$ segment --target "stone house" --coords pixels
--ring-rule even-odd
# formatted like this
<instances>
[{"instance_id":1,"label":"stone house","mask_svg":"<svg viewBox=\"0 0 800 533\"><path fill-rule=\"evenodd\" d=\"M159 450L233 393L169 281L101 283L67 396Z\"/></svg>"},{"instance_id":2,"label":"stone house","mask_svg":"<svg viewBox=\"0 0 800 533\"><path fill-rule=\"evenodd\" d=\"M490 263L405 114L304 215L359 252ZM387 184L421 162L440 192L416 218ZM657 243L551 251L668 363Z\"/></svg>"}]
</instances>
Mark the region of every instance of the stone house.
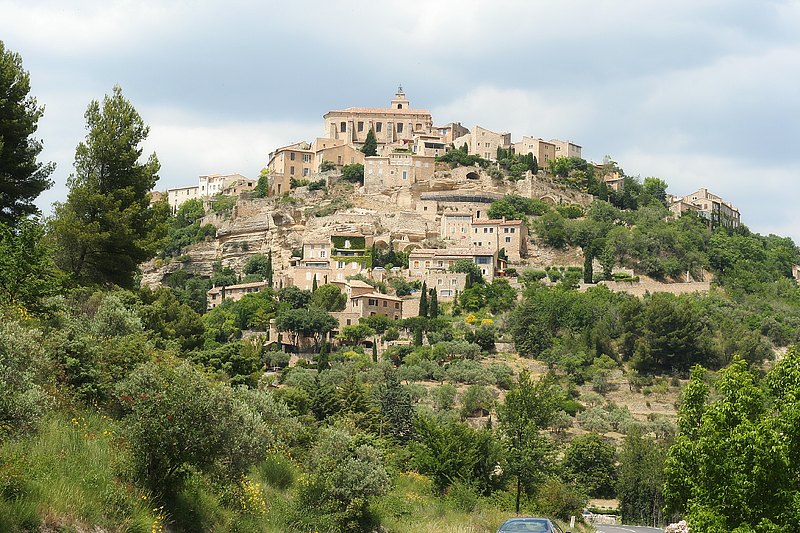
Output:
<instances>
[{"instance_id":1,"label":"stone house","mask_svg":"<svg viewBox=\"0 0 800 533\"><path fill-rule=\"evenodd\" d=\"M564 141L556 139L552 139L548 142L555 146L555 157L572 157L581 158L582 147L569 141Z\"/></svg>"},{"instance_id":2,"label":"stone house","mask_svg":"<svg viewBox=\"0 0 800 533\"><path fill-rule=\"evenodd\" d=\"M556 159L556 145L543 139L524 136L521 140L513 145L515 153L521 155L533 154L536 158L539 168L546 168L550 161Z\"/></svg>"},{"instance_id":3,"label":"stone house","mask_svg":"<svg viewBox=\"0 0 800 533\"><path fill-rule=\"evenodd\" d=\"M211 310L219 305L226 300L238 301L246 295L259 292L270 285L265 281L253 282L226 286L214 287L207 292L207 309Z\"/></svg>"},{"instance_id":4,"label":"stone house","mask_svg":"<svg viewBox=\"0 0 800 533\"><path fill-rule=\"evenodd\" d=\"M497 151L498 148L509 149L511 146L511 133L507 132L502 133L498 133L476 125L474 129L469 133L454 140L455 147L460 147L466 142L470 154L475 154L485 159L490 160L496 159Z\"/></svg>"},{"instance_id":5,"label":"stone house","mask_svg":"<svg viewBox=\"0 0 800 533\"><path fill-rule=\"evenodd\" d=\"M475 263L479 268L485 280L490 283L494 278L497 261L497 251L485 248L470 248L429 249L419 248L411 251L409 257L409 277L423 277L430 271L445 272L459 260L466 259Z\"/></svg>"}]
</instances>

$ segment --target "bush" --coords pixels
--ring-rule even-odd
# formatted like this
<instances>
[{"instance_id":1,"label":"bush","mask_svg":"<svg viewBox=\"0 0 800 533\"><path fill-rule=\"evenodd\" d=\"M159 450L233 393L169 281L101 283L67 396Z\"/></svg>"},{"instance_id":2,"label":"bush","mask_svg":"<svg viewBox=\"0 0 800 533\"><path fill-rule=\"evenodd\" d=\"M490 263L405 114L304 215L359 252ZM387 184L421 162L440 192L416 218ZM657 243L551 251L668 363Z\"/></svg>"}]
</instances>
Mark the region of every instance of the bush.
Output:
<instances>
[{"instance_id":1,"label":"bush","mask_svg":"<svg viewBox=\"0 0 800 533\"><path fill-rule=\"evenodd\" d=\"M292 462L282 455L271 453L258 466L258 471L262 479L275 488L281 490L285 490L292 486L295 480L296 474L296 469Z\"/></svg>"},{"instance_id":2,"label":"bush","mask_svg":"<svg viewBox=\"0 0 800 533\"><path fill-rule=\"evenodd\" d=\"M48 398L43 389L46 358L42 346L43 338L38 330L25 329L18 322L2 321L0 325L0 443L5 436L23 433L31 430L46 410Z\"/></svg>"},{"instance_id":3,"label":"bush","mask_svg":"<svg viewBox=\"0 0 800 533\"><path fill-rule=\"evenodd\" d=\"M191 364L184 362L176 366L169 366L146 363L137 368L118 388L118 398L123 415L124 430L130 445L136 477L158 493L175 494L187 472L187 467L215 474L231 480L237 479L254 463L270 440L268 436L271 432L259 414L255 412L229 386L212 383Z\"/></svg>"}]
</instances>

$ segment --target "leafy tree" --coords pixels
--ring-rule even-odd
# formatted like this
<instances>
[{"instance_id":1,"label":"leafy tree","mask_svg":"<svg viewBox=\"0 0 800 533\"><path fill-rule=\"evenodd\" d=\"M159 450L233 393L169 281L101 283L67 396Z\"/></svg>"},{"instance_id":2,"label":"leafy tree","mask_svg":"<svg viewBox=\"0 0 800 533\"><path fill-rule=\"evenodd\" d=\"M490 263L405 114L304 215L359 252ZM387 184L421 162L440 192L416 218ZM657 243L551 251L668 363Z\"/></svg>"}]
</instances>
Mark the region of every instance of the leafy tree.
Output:
<instances>
[{"instance_id":1,"label":"leafy tree","mask_svg":"<svg viewBox=\"0 0 800 533\"><path fill-rule=\"evenodd\" d=\"M619 455L619 472L616 487L617 496L620 502L620 509L624 523L648 525L658 525L663 523L664 519L662 510L664 506L664 461L667 449L663 443L643 436L640 431L631 431L626 437Z\"/></svg>"},{"instance_id":2,"label":"leafy tree","mask_svg":"<svg viewBox=\"0 0 800 533\"><path fill-rule=\"evenodd\" d=\"M255 188L254 189L254 196L257 198L264 198L268 196L270 188L269 177L269 170L265 168L262 168L259 174L259 177Z\"/></svg>"},{"instance_id":3,"label":"leafy tree","mask_svg":"<svg viewBox=\"0 0 800 533\"><path fill-rule=\"evenodd\" d=\"M616 448L597 434L589 433L577 437L572 440L566 449L562 463L567 476L579 486L583 487L590 497L599 498L611 498L615 496L616 469Z\"/></svg>"},{"instance_id":4,"label":"leafy tree","mask_svg":"<svg viewBox=\"0 0 800 533\"><path fill-rule=\"evenodd\" d=\"M139 367L118 388L118 398L123 417L123 429L130 445L137 477L156 493L174 495L192 468L229 480L237 480L258 459L269 444L277 444L273 428L289 418L285 406L277 404L264 393L254 391L249 393L234 392L229 386L212 383L191 364L184 362L174 366L147 363Z\"/></svg>"},{"instance_id":5,"label":"leafy tree","mask_svg":"<svg viewBox=\"0 0 800 533\"><path fill-rule=\"evenodd\" d=\"M193 198L182 203L178 208L175 216L175 220L178 227L181 228L189 226L200 219L205 215L205 211L203 201L197 198Z\"/></svg>"},{"instance_id":6,"label":"leafy tree","mask_svg":"<svg viewBox=\"0 0 800 533\"><path fill-rule=\"evenodd\" d=\"M321 340L333 329L337 326L337 321L332 316L322 309L315 307L307 308L295 308L279 311L276 320L276 326L279 331L289 332L294 337L294 345L298 345L299 338L300 336L312 338L316 347L318 348Z\"/></svg>"},{"instance_id":7,"label":"leafy tree","mask_svg":"<svg viewBox=\"0 0 800 533\"><path fill-rule=\"evenodd\" d=\"M131 288L138 264L153 256L158 239L165 231L163 224L167 213L161 213L150 207L148 193L155 185L160 164L153 153L144 164L139 162L142 152L141 145L149 135L149 129L129 101L124 98L121 87L115 85L112 96L106 96L102 103L95 100L90 103L85 115L89 132L76 149L75 171L68 180L70 190L66 204L56 204L52 230L57 242L59 266L81 283L109 283Z\"/></svg>"},{"instance_id":8,"label":"leafy tree","mask_svg":"<svg viewBox=\"0 0 800 533\"><path fill-rule=\"evenodd\" d=\"M483 278L479 267L472 260L466 259L461 259L454 262L452 266L449 267L450 272L462 273L466 273L467 277L465 285L465 288L470 288L475 284L483 283Z\"/></svg>"},{"instance_id":9,"label":"leafy tree","mask_svg":"<svg viewBox=\"0 0 800 533\"><path fill-rule=\"evenodd\" d=\"M638 371L671 370L681 370L686 371L695 364L715 364L709 344L710 338L709 325L689 298L679 298L667 293L655 293L646 300L641 320L643 331L637 342L632 364Z\"/></svg>"},{"instance_id":10,"label":"leafy tree","mask_svg":"<svg viewBox=\"0 0 800 533\"><path fill-rule=\"evenodd\" d=\"M501 199L492 202L487 213L490 218L494 219L505 218L511 220L527 220L527 217L531 215L541 216L549 211L549 206L544 202L540 200L528 198L514 194L508 194Z\"/></svg>"},{"instance_id":11,"label":"leafy tree","mask_svg":"<svg viewBox=\"0 0 800 533\"><path fill-rule=\"evenodd\" d=\"M27 310L42 310L42 298L54 294L59 288L60 278L53 262L52 252L44 238L44 229L37 219L26 219L18 222L17 230L0 223L0 307L18 305Z\"/></svg>"},{"instance_id":12,"label":"leafy tree","mask_svg":"<svg viewBox=\"0 0 800 533\"><path fill-rule=\"evenodd\" d=\"M665 472L666 480L664 491L668 510L684 514L695 529L703 531L792 531L800 527L800 487L796 473L800 470L797 447L800 434L797 428L800 410L797 401L800 396L800 356L794 347L761 381L742 360L737 358L720 375L711 394L702 369L696 366L692 372L692 379L685 390L682 407L679 412L679 433L667 457Z\"/></svg>"},{"instance_id":13,"label":"leafy tree","mask_svg":"<svg viewBox=\"0 0 800 533\"><path fill-rule=\"evenodd\" d=\"M557 211L550 211L541 217L534 223L534 227L537 234L548 246L561 249L565 247L569 241L569 236L565 219Z\"/></svg>"},{"instance_id":14,"label":"leafy tree","mask_svg":"<svg viewBox=\"0 0 800 533\"><path fill-rule=\"evenodd\" d=\"M282 305L284 303L286 308L299 309L308 307L311 297L311 293L308 291L300 289L295 286L288 286L278 290L278 298Z\"/></svg>"},{"instance_id":15,"label":"leafy tree","mask_svg":"<svg viewBox=\"0 0 800 533\"><path fill-rule=\"evenodd\" d=\"M271 249L269 255L257 254L249 257L243 268L243 272L248 275L257 275L260 280L269 280L272 276L272 268Z\"/></svg>"},{"instance_id":16,"label":"leafy tree","mask_svg":"<svg viewBox=\"0 0 800 533\"><path fill-rule=\"evenodd\" d=\"M553 383L545 379L535 383L527 372L521 372L518 383L509 390L503 403L498 408L499 427L504 437L503 443L506 449L507 473L516 480L515 510L519 514L521 492L532 495L537 485L544 479L544 475L551 467L551 444L541 431L549 426L559 408L560 392Z\"/></svg>"},{"instance_id":17,"label":"leafy tree","mask_svg":"<svg viewBox=\"0 0 800 533\"><path fill-rule=\"evenodd\" d=\"M375 330L363 323L358 323L360 324L344 326L339 334L337 338L350 345L355 346L360 345L363 341L372 336L375 335Z\"/></svg>"},{"instance_id":18,"label":"leafy tree","mask_svg":"<svg viewBox=\"0 0 800 533\"><path fill-rule=\"evenodd\" d=\"M357 182L363 184L364 176L364 166L359 163L354 163L352 164L348 164L343 166L341 170L342 179L352 182Z\"/></svg>"},{"instance_id":19,"label":"leafy tree","mask_svg":"<svg viewBox=\"0 0 800 533\"><path fill-rule=\"evenodd\" d=\"M464 423L422 415L417 418L414 425L416 440L411 444L413 461L418 471L430 477L436 490L441 493L454 483L460 481L472 485L480 494L488 494L502 486L503 478L496 468L502 459L502 448L489 430L480 429L476 430Z\"/></svg>"},{"instance_id":20,"label":"leafy tree","mask_svg":"<svg viewBox=\"0 0 800 533\"><path fill-rule=\"evenodd\" d=\"M46 378L47 360L43 347L43 337L40 331L23 328L19 323L4 319L0 324L0 443L8 436L16 436L32 430L48 406L48 397L46 393Z\"/></svg>"},{"instance_id":21,"label":"leafy tree","mask_svg":"<svg viewBox=\"0 0 800 533\"><path fill-rule=\"evenodd\" d=\"M329 312L335 312L344 310L347 303L347 295L340 290L336 285L330 284L324 284L312 292L309 305L313 307L317 307Z\"/></svg>"},{"instance_id":22,"label":"leafy tree","mask_svg":"<svg viewBox=\"0 0 800 533\"><path fill-rule=\"evenodd\" d=\"M369 509L370 498L385 494L391 485L389 475L383 465L378 450L341 430L331 429L323 432L320 438L311 451L309 459L309 475L306 483L301 484L298 496L298 505L293 526L298 530L309 531L372 531L377 525Z\"/></svg>"},{"instance_id":23,"label":"leafy tree","mask_svg":"<svg viewBox=\"0 0 800 533\"><path fill-rule=\"evenodd\" d=\"M377 142L375 134L371 127L366 138L364 144L361 149L365 156L377 156Z\"/></svg>"},{"instance_id":24,"label":"leafy tree","mask_svg":"<svg viewBox=\"0 0 800 533\"><path fill-rule=\"evenodd\" d=\"M42 143L33 137L44 110L30 94L30 82L29 73L23 69L21 56L7 49L0 40L0 223L14 227L18 220L37 211L34 201L38 195L53 184L48 178L54 169L53 163L43 164L36 160L42 149Z\"/></svg>"},{"instance_id":25,"label":"leafy tree","mask_svg":"<svg viewBox=\"0 0 800 533\"><path fill-rule=\"evenodd\" d=\"M484 411L489 411L494 404L495 399L490 390L486 386L475 384L471 384L461 397L462 408L461 413L462 418L473 416L477 413L482 416Z\"/></svg>"}]
</instances>

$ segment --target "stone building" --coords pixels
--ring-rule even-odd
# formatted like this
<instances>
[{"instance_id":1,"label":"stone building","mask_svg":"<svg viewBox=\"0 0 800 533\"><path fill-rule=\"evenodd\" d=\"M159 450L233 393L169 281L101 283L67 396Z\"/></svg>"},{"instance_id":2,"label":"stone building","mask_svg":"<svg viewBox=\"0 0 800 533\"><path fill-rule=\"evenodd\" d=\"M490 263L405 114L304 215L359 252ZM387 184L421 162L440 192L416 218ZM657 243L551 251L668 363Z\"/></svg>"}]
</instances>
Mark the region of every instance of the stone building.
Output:
<instances>
[{"instance_id":1,"label":"stone building","mask_svg":"<svg viewBox=\"0 0 800 533\"><path fill-rule=\"evenodd\" d=\"M226 286L214 287L207 292L207 309L212 309L216 307L226 300L238 301L246 295L259 292L270 285L265 281L253 282Z\"/></svg>"},{"instance_id":2,"label":"stone building","mask_svg":"<svg viewBox=\"0 0 800 533\"><path fill-rule=\"evenodd\" d=\"M405 152L397 152L384 156L373 156L365 158L364 185L367 192L376 192L391 187L410 186L418 182L428 180L433 176L435 169L435 158L431 156L422 156Z\"/></svg>"},{"instance_id":3,"label":"stone building","mask_svg":"<svg viewBox=\"0 0 800 533\"><path fill-rule=\"evenodd\" d=\"M460 147L466 142L470 154L475 154L485 159L490 160L496 159L497 151L498 148L509 149L511 146L511 133L507 132L502 133L498 133L476 125L471 132L454 140L455 147Z\"/></svg>"},{"instance_id":4,"label":"stone building","mask_svg":"<svg viewBox=\"0 0 800 533\"><path fill-rule=\"evenodd\" d=\"M291 179L308 179L314 170L315 156L310 144L306 142L300 142L281 147L269 154L269 161L267 166L271 182L271 195L280 195L291 190Z\"/></svg>"},{"instance_id":5,"label":"stone building","mask_svg":"<svg viewBox=\"0 0 800 533\"><path fill-rule=\"evenodd\" d=\"M552 139L548 142L555 146L555 157L571 157L582 158L581 153L582 147L569 141L564 141L556 139Z\"/></svg>"},{"instance_id":6,"label":"stone building","mask_svg":"<svg viewBox=\"0 0 800 533\"><path fill-rule=\"evenodd\" d=\"M418 277L425 276L429 271L446 272L459 260L467 259L475 263L481 271L482 275L487 282L491 282L494 278L495 270L497 263L497 252L486 248L482 249L469 247L470 248L427 249L421 248L411 251L409 257L409 276Z\"/></svg>"},{"instance_id":7,"label":"stone building","mask_svg":"<svg viewBox=\"0 0 800 533\"><path fill-rule=\"evenodd\" d=\"M550 161L556 159L556 145L551 142L545 141L543 139L524 136L521 140L513 145L515 153L521 155L526 155L530 153L534 155L540 168L546 168Z\"/></svg>"},{"instance_id":8,"label":"stone building","mask_svg":"<svg viewBox=\"0 0 800 533\"><path fill-rule=\"evenodd\" d=\"M403 140L413 140L415 134L430 134L433 130L433 124L430 112L422 109L413 109L400 86L388 108L359 108L353 107L340 110L333 110L326 113L323 117L324 121L325 133L328 138L342 140L346 143L358 147L362 146L371 128L374 132L378 145L391 144Z\"/></svg>"},{"instance_id":9,"label":"stone building","mask_svg":"<svg viewBox=\"0 0 800 533\"><path fill-rule=\"evenodd\" d=\"M707 188L701 188L696 191L688 195L682 197L674 198L671 204L671 212L682 215L685 204L690 204L696 207L699 215L708 221L710 227L714 228L718 227L735 228L740 225L740 214L738 209L718 196L709 192Z\"/></svg>"},{"instance_id":10,"label":"stone building","mask_svg":"<svg viewBox=\"0 0 800 533\"><path fill-rule=\"evenodd\" d=\"M486 248L498 253L501 249L505 250L506 257L511 262L520 262L522 257L527 256L527 239L528 231L525 222L521 220L491 219L477 219L471 223L471 231L472 245L478 248Z\"/></svg>"}]
</instances>

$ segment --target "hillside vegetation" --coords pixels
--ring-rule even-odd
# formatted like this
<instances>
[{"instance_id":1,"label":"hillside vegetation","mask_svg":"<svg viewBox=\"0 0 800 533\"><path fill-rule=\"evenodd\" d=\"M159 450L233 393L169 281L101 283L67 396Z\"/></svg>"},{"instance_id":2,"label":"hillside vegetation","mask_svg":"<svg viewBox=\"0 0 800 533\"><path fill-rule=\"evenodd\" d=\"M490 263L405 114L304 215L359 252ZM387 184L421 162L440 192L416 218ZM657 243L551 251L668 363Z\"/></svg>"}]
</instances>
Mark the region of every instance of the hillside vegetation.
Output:
<instances>
[{"instance_id":1,"label":"hillside vegetation","mask_svg":"<svg viewBox=\"0 0 800 533\"><path fill-rule=\"evenodd\" d=\"M800 388L800 289L791 275L800 253L792 239L754 234L745 227L710 229L695 216L668 219L662 180L627 178L620 192L604 190L585 161L559 161L547 178L597 196L589 208L547 205L510 195L491 205L492 215L529 218L537 244L582 250L584 267L527 271L487 282L472 262L457 263L453 269L467 274L467 288L452 302L439 302L425 287L401 280L375 283L377 290L419 294L419 316L396 320L373 315L330 335L339 326L331 315L347 302L336 286L269 288L204 312L208 284L232 284L249 276L272 279L272 255L253 255L240 273L218 263L210 280L179 271L157 290L141 286L137 264L152 257L170 258L213 234L195 203L171 215L165 204L147 202L159 166L155 155L140 163L147 127L117 87L112 95L89 105L87 140L79 145L69 195L47 222L19 209L0 223L0 531L350 532L361 531L491 531L513 514L546 515L565 523L595 499L617 500L625 523L658 524L686 517L694 531L791 532L800 530L800 465L797 404ZM593 282L611 278L619 265L661 280L710 275L715 282L708 294L629 296ZM308 353L290 355L262 341L272 319L279 331L310 339ZM370 252L370 259L400 265L408 257L393 250Z\"/></svg>"}]
</instances>

